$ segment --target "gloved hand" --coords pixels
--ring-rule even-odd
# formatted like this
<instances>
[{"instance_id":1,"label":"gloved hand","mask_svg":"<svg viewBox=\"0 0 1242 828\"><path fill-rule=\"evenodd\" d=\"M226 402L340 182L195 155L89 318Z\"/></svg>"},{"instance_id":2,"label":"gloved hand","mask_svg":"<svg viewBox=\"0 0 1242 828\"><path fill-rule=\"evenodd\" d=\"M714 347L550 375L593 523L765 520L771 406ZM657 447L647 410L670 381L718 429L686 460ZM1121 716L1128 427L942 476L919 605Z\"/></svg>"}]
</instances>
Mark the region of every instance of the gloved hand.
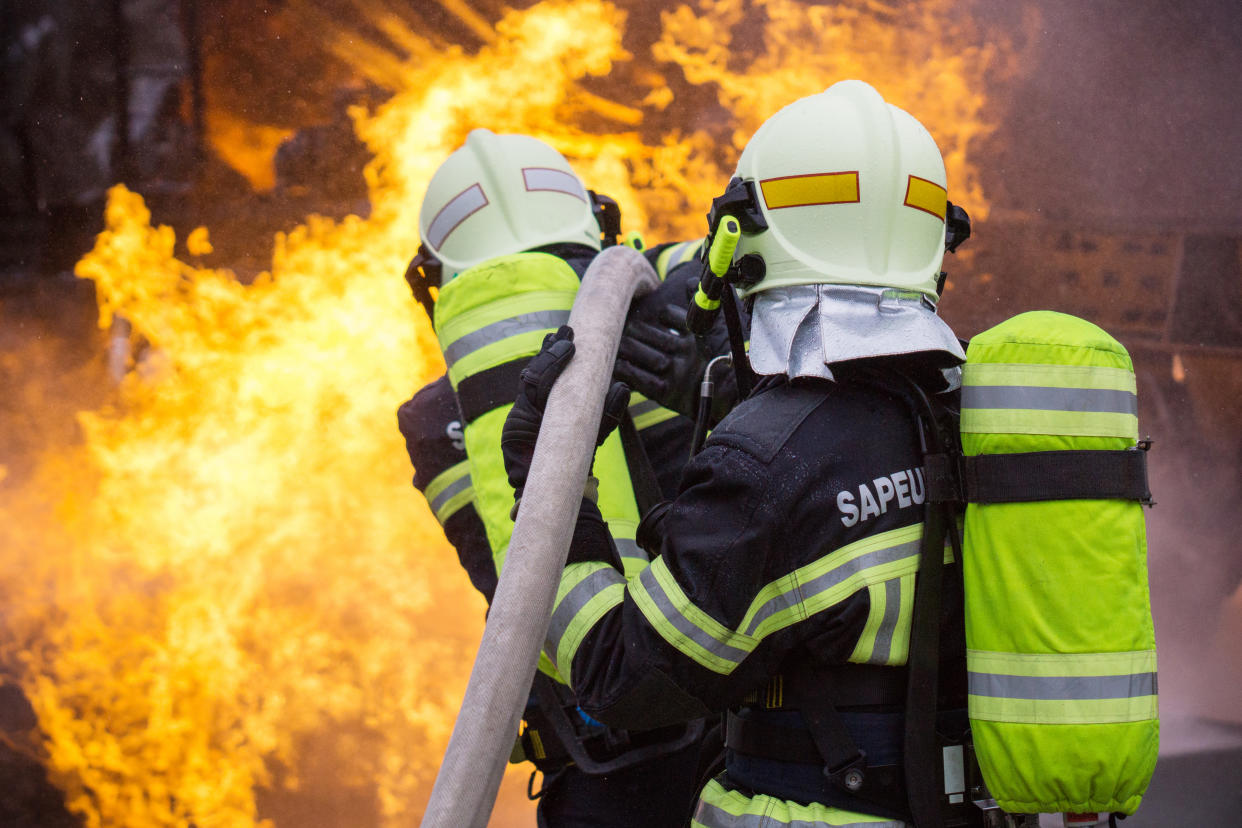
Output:
<instances>
[{"instance_id":1,"label":"gloved hand","mask_svg":"<svg viewBox=\"0 0 1242 828\"><path fill-rule=\"evenodd\" d=\"M553 385L574 354L573 331L569 326L561 326L557 331L546 336L541 349L522 371L516 400L502 428L501 449L510 485L514 488L516 497L520 498L526 481L544 411ZM614 382L608 390L596 442L597 447L619 423L628 406L629 388L620 382Z\"/></svg>"},{"instance_id":2,"label":"gloved hand","mask_svg":"<svg viewBox=\"0 0 1242 828\"><path fill-rule=\"evenodd\" d=\"M682 267L653 292L635 301L627 318L613 374L640 393L663 406L686 416L694 416L699 385L706 362L694 335L686 327L686 311L696 285L696 267Z\"/></svg>"}]
</instances>

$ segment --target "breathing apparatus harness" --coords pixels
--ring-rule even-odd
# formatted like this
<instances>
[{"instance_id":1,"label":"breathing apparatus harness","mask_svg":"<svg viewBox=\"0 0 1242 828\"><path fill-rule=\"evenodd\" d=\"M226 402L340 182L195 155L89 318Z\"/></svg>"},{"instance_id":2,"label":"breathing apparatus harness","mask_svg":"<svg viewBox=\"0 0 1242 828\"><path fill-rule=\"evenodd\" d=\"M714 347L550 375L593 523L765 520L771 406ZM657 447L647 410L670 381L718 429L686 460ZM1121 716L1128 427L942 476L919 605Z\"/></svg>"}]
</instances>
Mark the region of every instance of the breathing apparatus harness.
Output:
<instances>
[{"instance_id":1,"label":"breathing apparatus harness","mask_svg":"<svg viewBox=\"0 0 1242 828\"><path fill-rule=\"evenodd\" d=\"M433 317L434 307L443 278L442 262L425 242L421 242L404 275L414 297L424 309L429 319ZM609 196L587 189L593 214L599 227L601 236L601 247L605 249L621 242L640 251L646 247L641 234L634 232L626 233L622 242L621 213L618 203Z\"/></svg>"}]
</instances>

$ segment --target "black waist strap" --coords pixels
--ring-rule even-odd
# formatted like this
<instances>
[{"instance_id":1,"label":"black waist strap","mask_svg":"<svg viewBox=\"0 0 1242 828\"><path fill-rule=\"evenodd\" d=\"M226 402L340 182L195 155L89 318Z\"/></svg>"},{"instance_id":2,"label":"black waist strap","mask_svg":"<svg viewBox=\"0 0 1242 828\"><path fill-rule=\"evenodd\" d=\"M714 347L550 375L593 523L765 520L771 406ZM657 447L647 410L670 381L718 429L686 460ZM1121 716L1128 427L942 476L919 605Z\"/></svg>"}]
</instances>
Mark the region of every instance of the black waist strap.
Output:
<instances>
[{"instance_id":1,"label":"black waist strap","mask_svg":"<svg viewBox=\"0 0 1242 828\"><path fill-rule=\"evenodd\" d=\"M469 424L483 415L501 406L513 403L517 395L521 373L530 358L520 358L494 367L464 378L458 383L456 392L463 419L463 425Z\"/></svg>"},{"instance_id":2,"label":"black waist strap","mask_svg":"<svg viewBox=\"0 0 1242 828\"><path fill-rule=\"evenodd\" d=\"M904 667L863 664L847 664L828 667L803 667L810 675L808 681L788 681L781 675L774 676L769 684L781 686L781 692L761 694L762 706L768 709L803 709L816 705L823 695L821 688L830 691L833 702L838 709L870 707L902 707L905 701L907 674Z\"/></svg>"},{"instance_id":3,"label":"black waist strap","mask_svg":"<svg viewBox=\"0 0 1242 828\"><path fill-rule=\"evenodd\" d=\"M825 760L821 756L809 731L803 728L791 728L762 723L756 723L740 717L730 710L727 714L725 744L727 748L746 755L783 761L823 765Z\"/></svg>"}]
</instances>

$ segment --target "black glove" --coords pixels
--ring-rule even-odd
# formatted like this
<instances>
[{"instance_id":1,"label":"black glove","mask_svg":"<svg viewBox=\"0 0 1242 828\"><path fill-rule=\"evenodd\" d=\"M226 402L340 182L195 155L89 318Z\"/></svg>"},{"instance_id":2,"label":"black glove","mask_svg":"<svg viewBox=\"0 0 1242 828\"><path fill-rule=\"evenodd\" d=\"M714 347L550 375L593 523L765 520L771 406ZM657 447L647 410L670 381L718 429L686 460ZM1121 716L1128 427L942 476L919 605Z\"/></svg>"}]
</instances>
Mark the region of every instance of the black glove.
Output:
<instances>
[{"instance_id":1,"label":"black glove","mask_svg":"<svg viewBox=\"0 0 1242 828\"><path fill-rule=\"evenodd\" d=\"M692 266L676 269L684 272L670 278L654 291L636 300L629 311L613 374L640 393L663 406L686 416L694 416L699 385L706 362L695 336L686 327L686 311L697 283Z\"/></svg>"},{"instance_id":2,"label":"black glove","mask_svg":"<svg viewBox=\"0 0 1242 828\"><path fill-rule=\"evenodd\" d=\"M546 336L541 349L522 370L516 400L502 428L501 449L509 482L519 499L525 484L543 415L552 387L574 354L573 331L569 326L561 326L557 331ZM622 382L613 382L607 393L596 444L600 444L619 423L628 406L629 390Z\"/></svg>"}]
</instances>

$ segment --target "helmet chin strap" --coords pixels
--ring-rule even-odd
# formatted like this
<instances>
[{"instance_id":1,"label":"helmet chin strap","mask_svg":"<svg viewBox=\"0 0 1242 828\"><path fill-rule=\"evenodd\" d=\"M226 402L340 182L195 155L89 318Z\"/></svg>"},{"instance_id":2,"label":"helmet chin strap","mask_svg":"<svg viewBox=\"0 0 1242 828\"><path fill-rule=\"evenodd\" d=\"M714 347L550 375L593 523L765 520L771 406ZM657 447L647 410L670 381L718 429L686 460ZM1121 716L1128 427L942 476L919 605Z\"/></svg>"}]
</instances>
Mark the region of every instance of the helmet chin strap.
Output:
<instances>
[{"instance_id":1,"label":"helmet chin strap","mask_svg":"<svg viewBox=\"0 0 1242 828\"><path fill-rule=\"evenodd\" d=\"M946 252L951 254L956 253L957 248L971 237L971 221L966 209L947 201L946 206L946 221L945 248ZM936 288L937 295L942 297L948 274L942 269L937 277Z\"/></svg>"},{"instance_id":2,"label":"helmet chin strap","mask_svg":"<svg viewBox=\"0 0 1242 828\"><path fill-rule=\"evenodd\" d=\"M588 190L593 213L600 230L602 249L617 245L621 232L621 212L618 203L610 197L592 190Z\"/></svg>"},{"instance_id":3,"label":"helmet chin strap","mask_svg":"<svg viewBox=\"0 0 1242 828\"><path fill-rule=\"evenodd\" d=\"M442 277L442 265L425 243L421 242L416 255L411 261L405 273L405 279L411 290L414 297L423 307L429 319L434 319L433 313L435 303Z\"/></svg>"}]
</instances>

